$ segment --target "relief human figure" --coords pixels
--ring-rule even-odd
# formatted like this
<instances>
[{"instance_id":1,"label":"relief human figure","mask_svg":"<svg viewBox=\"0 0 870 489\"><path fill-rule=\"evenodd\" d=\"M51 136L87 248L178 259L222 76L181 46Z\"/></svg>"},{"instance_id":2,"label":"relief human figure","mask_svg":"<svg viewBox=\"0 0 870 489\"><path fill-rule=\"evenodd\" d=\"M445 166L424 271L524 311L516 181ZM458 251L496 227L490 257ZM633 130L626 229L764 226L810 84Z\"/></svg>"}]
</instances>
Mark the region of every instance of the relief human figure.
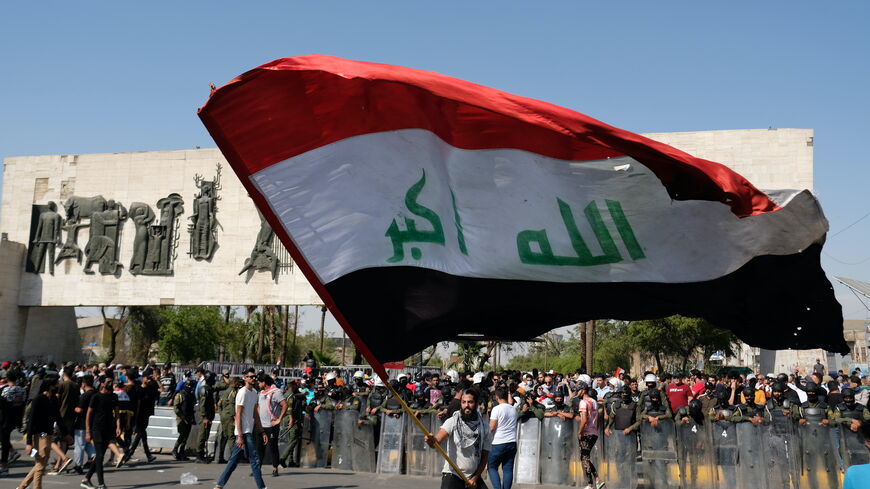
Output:
<instances>
[{"instance_id":1,"label":"relief human figure","mask_svg":"<svg viewBox=\"0 0 870 489\"><path fill-rule=\"evenodd\" d=\"M31 254L30 259L35 273L44 273L46 260L48 261L50 274L54 275L55 255L56 246L61 245L62 225L63 220L57 211L57 206L55 202L48 202L48 209L40 213L34 238L32 242Z\"/></svg>"}]
</instances>

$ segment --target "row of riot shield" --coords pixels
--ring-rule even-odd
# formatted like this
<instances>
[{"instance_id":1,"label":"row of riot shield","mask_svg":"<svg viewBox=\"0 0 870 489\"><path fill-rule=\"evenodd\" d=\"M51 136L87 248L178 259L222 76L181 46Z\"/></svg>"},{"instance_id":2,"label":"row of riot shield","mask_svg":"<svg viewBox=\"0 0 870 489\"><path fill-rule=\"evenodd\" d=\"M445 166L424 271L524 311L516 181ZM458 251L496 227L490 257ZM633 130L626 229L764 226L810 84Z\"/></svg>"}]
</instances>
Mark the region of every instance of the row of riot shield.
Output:
<instances>
[{"instance_id":1,"label":"row of riot shield","mask_svg":"<svg viewBox=\"0 0 870 489\"><path fill-rule=\"evenodd\" d=\"M639 431L604 433L603 426L589 456L600 477L611 489L632 489L643 487L653 489L825 489L839 487L839 460L843 459L843 467L870 462L863 438L847 426L830 427L815 423L796 425L791 418L774 411L772 421L755 425L749 422L735 423L726 420L698 423L691 419L687 422L664 419L654 426L644 420ZM302 467L325 467L362 472L438 476L445 464L441 456L426 444L422 431L405 415L397 417L382 415L378 424L361 423L358 411L330 411L322 410L304 418L300 460ZM514 465L514 482L521 484L545 484L583 487L587 482L578 441L579 421L548 417L542 420L531 418L518 423L517 453ZM443 422L434 415L424 413L419 420L431 433L436 433Z\"/></svg>"}]
</instances>

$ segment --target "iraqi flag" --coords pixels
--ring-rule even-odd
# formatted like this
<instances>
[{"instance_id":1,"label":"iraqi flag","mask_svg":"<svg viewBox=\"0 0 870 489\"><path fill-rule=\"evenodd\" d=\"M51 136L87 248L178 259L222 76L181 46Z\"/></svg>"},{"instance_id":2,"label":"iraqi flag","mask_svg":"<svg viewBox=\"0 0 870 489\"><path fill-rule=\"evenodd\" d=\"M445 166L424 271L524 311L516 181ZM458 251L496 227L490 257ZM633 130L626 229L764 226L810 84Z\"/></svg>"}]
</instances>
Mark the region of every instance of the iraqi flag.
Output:
<instances>
[{"instance_id":1,"label":"iraqi flag","mask_svg":"<svg viewBox=\"0 0 870 489\"><path fill-rule=\"evenodd\" d=\"M829 226L815 197L807 190L762 191L730 169L561 107L430 72L318 55L279 59L248 71L215 91L199 112L203 123L300 268L356 345L373 365L404 358L435 343L469 332L507 339L529 339L556 327L596 318L641 319L679 314L704 317L754 346L769 348L819 348L842 353L849 351L842 334L842 312L818 259Z\"/></svg>"}]
</instances>

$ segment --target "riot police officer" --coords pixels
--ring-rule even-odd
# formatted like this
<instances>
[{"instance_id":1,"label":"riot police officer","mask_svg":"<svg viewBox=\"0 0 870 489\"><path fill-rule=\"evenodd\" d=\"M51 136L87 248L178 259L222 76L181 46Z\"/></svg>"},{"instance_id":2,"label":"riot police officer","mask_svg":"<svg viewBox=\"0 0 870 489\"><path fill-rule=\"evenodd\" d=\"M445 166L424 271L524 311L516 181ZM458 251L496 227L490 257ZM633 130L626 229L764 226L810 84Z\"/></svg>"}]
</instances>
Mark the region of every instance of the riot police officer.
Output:
<instances>
[{"instance_id":1,"label":"riot police officer","mask_svg":"<svg viewBox=\"0 0 870 489\"><path fill-rule=\"evenodd\" d=\"M607 409L605 434L609 436L612 430L620 430L625 435L637 430L640 426L640 422L637 417L637 404L632 398L632 393L630 387L626 386L621 389L620 395L610 397L611 402L607 403Z\"/></svg>"},{"instance_id":2,"label":"riot police officer","mask_svg":"<svg viewBox=\"0 0 870 489\"><path fill-rule=\"evenodd\" d=\"M755 389L750 385L745 385L742 390L743 397L745 402L738 404L735 408L733 413L729 419L732 423L750 422L756 426L765 421L770 421L770 417L764 405L758 406L755 402Z\"/></svg>"},{"instance_id":3,"label":"riot police officer","mask_svg":"<svg viewBox=\"0 0 870 489\"><path fill-rule=\"evenodd\" d=\"M805 425L808 423L817 423L828 426L829 422L826 416L827 404L821 400L818 394L818 386L813 382L807 382L804 389L807 394L807 401L799 405L793 414L801 425Z\"/></svg>"},{"instance_id":4,"label":"riot police officer","mask_svg":"<svg viewBox=\"0 0 870 489\"><path fill-rule=\"evenodd\" d=\"M204 384L200 389L198 400L200 419L200 424L198 434L198 453L196 463L211 463L208 458L207 447L210 429L215 415L215 403L214 387L216 380L216 375L212 372L206 372Z\"/></svg>"},{"instance_id":5,"label":"riot police officer","mask_svg":"<svg viewBox=\"0 0 870 489\"><path fill-rule=\"evenodd\" d=\"M192 392L197 382L192 379L187 379L184 384L181 390L177 392L173 401L173 405L176 416L177 429L179 434L172 453L176 460L188 460L186 453L186 444L192 427L195 422L195 405L196 403Z\"/></svg>"},{"instance_id":6,"label":"riot police officer","mask_svg":"<svg viewBox=\"0 0 870 489\"><path fill-rule=\"evenodd\" d=\"M367 396L371 392L371 388L365 383L363 371L356 371L353 376L353 383L351 387L351 391L355 397L363 398Z\"/></svg>"},{"instance_id":7,"label":"riot police officer","mask_svg":"<svg viewBox=\"0 0 870 489\"><path fill-rule=\"evenodd\" d=\"M225 448L228 443L231 447L234 439L235 398L242 381L239 377L233 377L226 382L227 387L220 394L217 405L221 423L217 444L215 451L220 465L228 463L224 456L225 452Z\"/></svg>"},{"instance_id":8,"label":"riot police officer","mask_svg":"<svg viewBox=\"0 0 870 489\"><path fill-rule=\"evenodd\" d=\"M663 405L667 407L669 413L671 412L668 399L664 392L664 390L657 387L658 383L658 379L655 374L649 373L644 378L644 382L647 388L639 393L638 404L639 408L649 404L647 398L654 392L658 392L660 401Z\"/></svg>"}]
</instances>

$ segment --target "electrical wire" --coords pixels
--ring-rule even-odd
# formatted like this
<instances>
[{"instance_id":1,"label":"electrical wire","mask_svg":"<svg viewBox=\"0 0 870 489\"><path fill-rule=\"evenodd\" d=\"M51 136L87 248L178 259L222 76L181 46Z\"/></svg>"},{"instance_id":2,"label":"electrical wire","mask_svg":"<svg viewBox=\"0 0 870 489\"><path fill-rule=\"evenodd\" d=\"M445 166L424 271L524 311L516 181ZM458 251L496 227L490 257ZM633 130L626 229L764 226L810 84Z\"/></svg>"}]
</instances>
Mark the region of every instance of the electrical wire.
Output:
<instances>
[{"instance_id":1,"label":"electrical wire","mask_svg":"<svg viewBox=\"0 0 870 489\"><path fill-rule=\"evenodd\" d=\"M849 229L863 220L869 216L870 216L870 212L867 213L860 218L837 232L828 236L828 240L840 234Z\"/></svg>"},{"instance_id":2,"label":"electrical wire","mask_svg":"<svg viewBox=\"0 0 870 489\"><path fill-rule=\"evenodd\" d=\"M870 261L870 257L868 257L862 260L855 262L847 262L840 260L823 250L823 253L828 257L837 262L841 264L848 265L860 265L869 261Z\"/></svg>"}]
</instances>

